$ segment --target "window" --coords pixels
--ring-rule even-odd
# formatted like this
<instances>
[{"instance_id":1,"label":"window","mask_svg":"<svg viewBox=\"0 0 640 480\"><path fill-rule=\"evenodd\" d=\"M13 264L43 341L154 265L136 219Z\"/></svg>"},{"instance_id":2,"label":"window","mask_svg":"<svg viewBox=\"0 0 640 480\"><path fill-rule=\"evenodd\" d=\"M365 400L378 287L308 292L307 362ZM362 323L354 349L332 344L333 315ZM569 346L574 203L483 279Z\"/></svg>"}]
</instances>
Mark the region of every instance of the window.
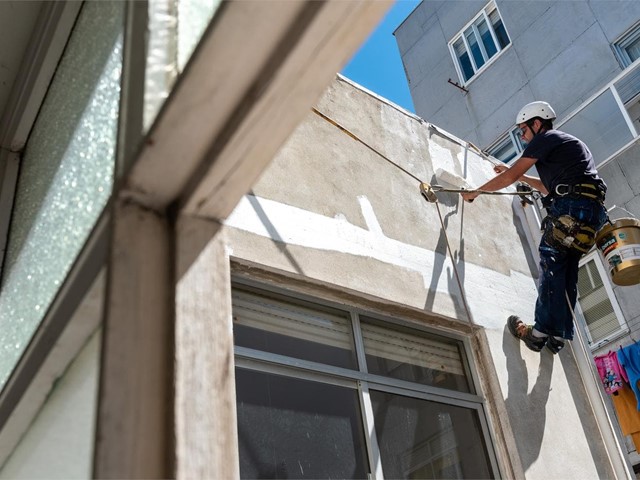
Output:
<instances>
[{"instance_id":1,"label":"window","mask_svg":"<svg viewBox=\"0 0 640 480\"><path fill-rule=\"evenodd\" d=\"M588 146L597 165L603 162L617 151L633 140L636 132L632 132L625 115L625 111L621 108L615 95L611 89L606 89L566 122L562 123L561 130L576 136L584 141Z\"/></svg>"},{"instance_id":2,"label":"window","mask_svg":"<svg viewBox=\"0 0 640 480\"><path fill-rule=\"evenodd\" d=\"M299 300L245 286L233 288L233 314L236 361L236 389L240 468L241 478L365 478L371 474L377 478L488 478L497 476L495 458L488 435L481 397L476 392L462 341L347 310Z\"/></svg>"},{"instance_id":3,"label":"window","mask_svg":"<svg viewBox=\"0 0 640 480\"><path fill-rule=\"evenodd\" d=\"M112 188L122 63L122 32L124 20L124 2L85 2L80 13L23 152L7 246L0 299L0 342L3 354L0 358L0 386L3 386L43 318L108 201Z\"/></svg>"},{"instance_id":4,"label":"window","mask_svg":"<svg viewBox=\"0 0 640 480\"><path fill-rule=\"evenodd\" d=\"M618 41L613 44L614 51L622 67L625 68L632 64L636 59L640 58L640 24L636 24L633 28L621 37Z\"/></svg>"},{"instance_id":5,"label":"window","mask_svg":"<svg viewBox=\"0 0 640 480\"><path fill-rule=\"evenodd\" d=\"M520 137L520 131L517 127L502 137L490 147L487 150L490 155L499 160L505 163L508 163L517 158L521 154L524 149Z\"/></svg>"},{"instance_id":6,"label":"window","mask_svg":"<svg viewBox=\"0 0 640 480\"><path fill-rule=\"evenodd\" d=\"M486 63L509 44L510 40L495 4L491 3L482 10L463 31L455 36L449 45L462 83L469 81L475 74L479 72Z\"/></svg>"},{"instance_id":7,"label":"window","mask_svg":"<svg viewBox=\"0 0 640 480\"><path fill-rule=\"evenodd\" d=\"M578 276L578 301L580 305L590 344L594 349L623 334L628 330L625 326L624 318L618 304L597 251L593 251L582 260Z\"/></svg>"}]
</instances>

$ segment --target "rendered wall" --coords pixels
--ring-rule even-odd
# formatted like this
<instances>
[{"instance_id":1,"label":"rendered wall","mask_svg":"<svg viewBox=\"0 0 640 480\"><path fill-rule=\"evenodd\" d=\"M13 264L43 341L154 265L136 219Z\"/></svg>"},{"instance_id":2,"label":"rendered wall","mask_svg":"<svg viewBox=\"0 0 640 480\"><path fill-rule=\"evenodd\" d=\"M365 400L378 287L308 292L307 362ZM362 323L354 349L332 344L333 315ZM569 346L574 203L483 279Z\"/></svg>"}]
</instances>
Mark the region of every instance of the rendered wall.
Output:
<instances>
[{"instance_id":1,"label":"rendered wall","mask_svg":"<svg viewBox=\"0 0 640 480\"><path fill-rule=\"evenodd\" d=\"M95 333L83 348L64 374L57 381L46 402L12 454L0 470L0 478L7 479L86 479L91 478L92 469L95 415L100 345L100 333Z\"/></svg>"},{"instance_id":2,"label":"rendered wall","mask_svg":"<svg viewBox=\"0 0 640 480\"><path fill-rule=\"evenodd\" d=\"M468 94L446 82L449 78L460 83L447 43L486 5L487 1L438 1L424 0L395 32L417 114L484 149L513 126L515 115L521 106L533 100L545 99L554 106L559 119L577 108L592 94L621 70L610 44L640 19L640 2L629 0L615 1L595 0L547 1L525 2L499 0L495 1L512 42L490 65L467 84Z\"/></svg>"},{"instance_id":3,"label":"rendered wall","mask_svg":"<svg viewBox=\"0 0 640 480\"><path fill-rule=\"evenodd\" d=\"M244 198L227 221L225 230L230 258L260 270L280 272L303 285L309 282L343 290L354 298L365 298L426 313L427 323L445 326L468 321L454 269L454 263L464 288L473 321L485 329L491 361L486 363L478 356L479 367L499 385L501 398L488 398L488 403L507 410L507 418L492 418L495 427L511 428L514 436L502 446L519 459L527 478L576 478L612 478L612 471L570 347L554 357L547 350L538 355L526 349L509 334L505 326L507 316L514 313L530 320L536 296L535 277L537 273L517 210L522 207L510 197L488 196L478 198L473 204L464 204L457 194L439 194L439 205L428 203L419 195L418 182L312 111L284 146L251 193ZM494 175L490 163L415 117L392 106L343 79L336 80L319 103L318 110L425 182L436 183L435 173L439 168L466 178L471 185L477 185ZM453 252L453 262L447 255L447 240ZM445 229L441 228L438 206Z\"/></svg>"}]
</instances>

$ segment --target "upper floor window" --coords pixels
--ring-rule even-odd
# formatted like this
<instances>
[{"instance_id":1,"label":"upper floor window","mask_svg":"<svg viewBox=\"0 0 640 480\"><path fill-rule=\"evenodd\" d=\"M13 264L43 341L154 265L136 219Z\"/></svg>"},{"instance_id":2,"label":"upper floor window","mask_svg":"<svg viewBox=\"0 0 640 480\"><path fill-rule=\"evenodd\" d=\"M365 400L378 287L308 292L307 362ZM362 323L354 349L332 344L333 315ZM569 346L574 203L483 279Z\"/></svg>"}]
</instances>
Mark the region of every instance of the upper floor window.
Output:
<instances>
[{"instance_id":1,"label":"upper floor window","mask_svg":"<svg viewBox=\"0 0 640 480\"><path fill-rule=\"evenodd\" d=\"M516 127L496 141L492 146L488 148L488 153L495 158L505 163L509 163L520 155L524 149L524 148L520 139L520 130Z\"/></svg>"},{"instance_id":2,"label":"upper floor window","mask_svg":"<svg viewBox=\"0 0 640 480\"><path fill-rule=\"evenodd\" d=\"M461 32L457 34L449 44L458 72L463 83L469 81L475 74L479 72L488 61L509 44L510 40L497 8L493 2L483 9Z\"/></svg>"},{"instance_id":3,"label":"upper floor window","mask_svg":"<svg viewBox=\"0 0 640 480\"><path fill-rule=\"evenodd\" d=\"M613 44L613 48L623 68L627 67L637 59L640 58L640 24L636 24L633 28L623 35L618 41Z\"/></svg>"}]
</instances>

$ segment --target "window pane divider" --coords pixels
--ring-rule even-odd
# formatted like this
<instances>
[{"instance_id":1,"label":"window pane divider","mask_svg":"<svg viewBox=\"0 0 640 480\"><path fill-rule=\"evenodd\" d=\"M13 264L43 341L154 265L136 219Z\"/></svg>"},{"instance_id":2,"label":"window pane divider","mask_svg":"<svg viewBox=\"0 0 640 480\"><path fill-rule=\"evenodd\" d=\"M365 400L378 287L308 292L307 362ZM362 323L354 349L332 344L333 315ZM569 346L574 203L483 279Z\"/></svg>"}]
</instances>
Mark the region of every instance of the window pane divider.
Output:
<instances>
[{"instance_id":1,"label":"window pane divider","mask_svg":"<svg viewBox=\"0 0 640 480\"><path fill-rule=\"evenodd\" d=\"M630 132L634 138L638 135L626 108L623 103L620 97L616 87L612 83L611 87L611 91L614 98L630 131Z\"/></svg>"},{"instance_id":2,"label":"window pane divider","mask_svg":"<svg viewBox=\"0 0 640 480\"><path fill-rule=\"evenodd\" d=\"M361 372L367 373L368 371L363 337L359 317L356 312L350 312L353 332L353 336L355 343L356 352L358 365Z\"/></svg>"},{"instance_id":3,"label":"window pane divider","mask_svg":"<svg viewBox=\"0 0 640 480\"><path fill-rule=\"evenodd\" d=\"M476 37L476 41L479 47L481 54L483 57L485 64L489 59L488 53L487 53L483 42L482 37L477 26L475 22L473 25L472 23L472 28L473 32Z\"/></svg>"},{"instance_id":4,"label":"window pane divider","mask_svg":"<svg viewBox=\"0 0 640 480\"><path fill-rule=\"evenodd\" d=\"M493 26L487 13L487 9L486 9L482 11L489 30L497 50L496 55L502 51L503 49L500 44L499 42ZM498 11L498 15L502 18L499 14L499 12ZM497 12L497 7L496 10Z\"/></svg>"},{"instance_id":5,"label":"window pane divider","mask_svg":"<svg viewBox=\"0 0 640 480\"><path fill-rule=\"evenodd\" d=\"M258 368L265 371L272 371L268 364L286 368L278 368L279 373L288 372L287 375L294 376L299 375L292 373L296 370L300 372L310 372L332 376L355 381L368 382L370 386L375 384L377 389L383 390L391 388L401 391L403 395L419 398L424 398L436 401L449 403L452 399L476 404L484 402L484 398L474 394L447 389L395 379L390 377L380 376L314 362L261 351L237 346L234 349L237 365L242 359L251 362L251 368ZM300 378L307 378L303 374Z\"/></svg>"},{"instance_id":6,"label":"window pane divider","mask_svg":"<svg viewBox=\"0 0 640 480\"><path fill-rule=\"evenodd\" d=\"M474 69L474 77L477 72L479 68L476 64L474 57L465 35L464 30L461 35L461 38L464 44L473 69Z\"/></svg>"},{"instance_id":7,"label":"window pane divider","mask_svg":"<svg viewBox=\"0 0 640 480\"><path fill-rule=\"evenodd\" d=\"M385 479L382 468L381 455L375 429L375 420L372 403L370 398L369 389L367 383L362 382L358 382L358 395L360 403L363 425L365 429L367 441L365 441L372 478L378 480Z\"/></svg>"}]
</instances>

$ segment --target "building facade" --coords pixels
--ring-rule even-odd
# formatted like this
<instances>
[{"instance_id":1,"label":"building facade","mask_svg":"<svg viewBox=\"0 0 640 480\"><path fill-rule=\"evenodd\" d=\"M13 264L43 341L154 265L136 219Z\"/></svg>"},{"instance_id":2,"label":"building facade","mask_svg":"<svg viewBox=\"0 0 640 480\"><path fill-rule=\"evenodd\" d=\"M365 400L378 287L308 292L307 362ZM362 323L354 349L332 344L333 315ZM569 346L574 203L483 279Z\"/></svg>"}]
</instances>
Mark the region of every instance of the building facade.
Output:
<instances>
[{"instance_id":1,"label":"building facade","mask_svg":"<svg viewBox=\"0 0 640 480\"><path fill-rule=\"evenodd\" d=\"M639 165L637 159L640 148L640 4L632 1L617 1L519 2L501 1L481 2L439 2L423 1L395 32L417 113L421 116L472 142L497 159L508 162L518 158L523 149L515 129L514 116L523 105L535 100L546 100L553 106L558 117L554 126L579 137L590 147L601 175L609 186L606 203L612 220L640 215ZM599 255L593 251L582 260L580 273L578 321L584 327L593 357L638 341L640 322L639 286L621 287L613 284Z\"/></svg>"},{"instance_id":2,"label":"building facade","mask_svg":"<svg viewBox=\"0 0 640 480\"><path fill-rule=\"evenodd\" d=\"M509 196L486 196L469 206L456 194L440 193L435 203L421 196L420 185L459 177L478 184L493 175L493 160L466 142L335 75L387 9L383 2L247 2L203 2L196 11L193 2L43 2L35 20L33 48L29 47L3 115L2 197L9 205L1 298L0 478L101 478L548 478L550 470L565 478L628 478L632 471L590 368L587 339L580 336L558 356L526 350L504 327L508 314L527 315L534 307L536 266L529 226L531 211Z\"/></svg>"}]
</instances>

